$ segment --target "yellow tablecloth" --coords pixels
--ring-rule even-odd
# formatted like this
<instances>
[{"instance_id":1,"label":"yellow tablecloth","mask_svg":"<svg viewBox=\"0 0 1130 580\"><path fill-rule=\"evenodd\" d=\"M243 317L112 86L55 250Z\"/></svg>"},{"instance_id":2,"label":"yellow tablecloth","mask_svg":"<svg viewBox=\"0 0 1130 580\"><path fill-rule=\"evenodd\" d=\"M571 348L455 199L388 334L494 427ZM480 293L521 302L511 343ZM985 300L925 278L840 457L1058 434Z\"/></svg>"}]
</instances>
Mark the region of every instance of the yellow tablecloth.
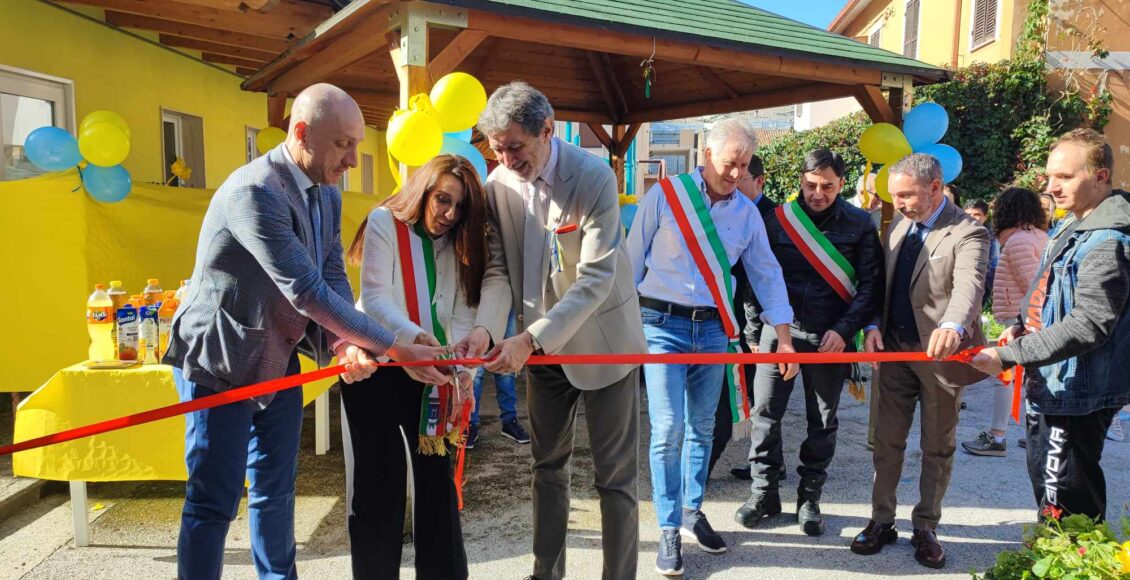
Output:
<instances>
[{"instance_id":1,"label":"yellow tablecloth","mask_svg":"<svg viewBox=\"0 0 1130 580\"><path fill-rule=\"evenodd\" d=\"M150 365L120 370L90 370L80 363L59 371L19 405L15 418L14 441L18 442L73 428L178 403L171 366ZM13 470L16 475L55 480L82 481L186 480L187 476L184 458L185 421L183 417L175 417L104 434L13 454ZM335 383L334 378L304 385L304 405L308 404ZM314 363L302 357L303 372L316 369Z\"/></svg>"}]
</instances>

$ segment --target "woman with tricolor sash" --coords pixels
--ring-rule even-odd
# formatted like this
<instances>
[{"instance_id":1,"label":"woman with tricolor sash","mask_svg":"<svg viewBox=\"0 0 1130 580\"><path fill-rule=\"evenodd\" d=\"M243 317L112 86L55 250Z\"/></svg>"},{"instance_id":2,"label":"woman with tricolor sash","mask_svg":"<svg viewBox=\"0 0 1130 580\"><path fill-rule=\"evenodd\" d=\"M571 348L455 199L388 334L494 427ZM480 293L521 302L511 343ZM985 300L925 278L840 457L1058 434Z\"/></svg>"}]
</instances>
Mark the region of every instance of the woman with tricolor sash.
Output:
<instances>
[{"instance_id":1,"label":"woman with tricolor sash","mask_svg":"<svg viewBox=\"0 0 1130 580\"><path fill-rule=\"evenodd\" d=\"M459 515L460 491L451 474L451 458L459 454L473 400L471 373L458 367L447 385L425 385L410 378L401 368L382 368L367 380L342 386L343 427L347 480L347 509L354 578L399 578L407 494L411 501L417 579L465 579L468 574ZM396 335L398 342L450 346L471 331L487 256L484 233L486 204L478 176L466 158L442 154L418 169L400 191L371 212L349 249L350 260L361 265L361 292L357 307Z\"/></svg>"},{"instance_id":2,"label":"woman with tricolor sash","mask_svg":"<svg viewBox=\"0 0 1130 580\"><path fill-rule=\"evenodd\" d=\"M691 173L662 179L643 198L626 242L640 299L642 322L650 353L739 352L740 333L733 305L735 290L731 267L740 259L753 290L763 308L762 318L778 333L777 352L793 352L788 327L793 317L779 265L770 253L760 213L752 201L737 191L737 181L747 172L756 142L750 130L736 118L717 122L707 135L704 166ZM716 412L724 380L730 393L735 438L750 432L748 399L744 373L737 366L704 365L644 364L651 429L650 460L655 508L661 533L656 571L672 577L683 573L682 536L693 540L706 552L721 553L728 549L724 540L712 527L702 511ZM778 370L790 377L797 372L797 364L786 364Z\"/></svg>"}]
</instances>

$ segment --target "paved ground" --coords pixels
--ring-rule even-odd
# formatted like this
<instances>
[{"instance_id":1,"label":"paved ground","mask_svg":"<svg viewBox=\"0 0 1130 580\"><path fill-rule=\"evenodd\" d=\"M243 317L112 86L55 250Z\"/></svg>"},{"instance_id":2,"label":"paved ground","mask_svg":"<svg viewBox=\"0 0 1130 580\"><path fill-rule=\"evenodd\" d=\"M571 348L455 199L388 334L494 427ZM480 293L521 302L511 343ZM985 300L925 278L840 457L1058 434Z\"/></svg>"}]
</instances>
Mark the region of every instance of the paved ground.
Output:
<instances>
[{"instance_id":1,"label":"paved ground","mask_svg":"<svg viewBox=\"0 0 1130 580\"><path fill-rule=\"evenodd\" d=\"M732 513L746 498L749 488L727 475L727 469L743 461L745 446L732 445L723 458L718 479L711 484L705 511L730 545L729 554L713 556L687 545L687 578L747 578L751 572L766 577L825 580L881 577L964 578L991 565L998 550L1014 547L1034 511L1022 454L1012 448L1007 458L978 458L959 452L940 533L949 550L949 566L941 573L917 566L905 538L874 557L858 557L847 551L850 538L865 524L869 514L871 461L865 446L867 406L845 397L841 412L840 442L823 503L829 532L817 540L802 535L788 512L794 496L795 472L783 489L787 512L756 531L745 530L731 520ZM91 547L75 549L71 541L68 497L53 495L0 524L0 578L174 578L175 546L183 484L154 482L90 485ZM487 387L483 436L472 456L464 522L472 578L519 579L531 572L528 449L500 437L492 389ZM298 485L297 524L299 572L303 577L342 578L349 577L348 540L344 524L342 456L335 422L335 448L326 456L313 456L312 416L307 417ZM600 578L599 509L592 486L586 429L581 419L573 473L574 495L568 566L570 579ZM1105 459L1112 518L1116 518L1130 500L1130 444L1108 442ZM658 533L654 524L649 476L645 470L640 481L641 513L640 578L657 578L652 570ZM230 531L225 578L253 578L245 510ZM921 465L916 431L912 435L900 490L899 524L907 538L909 512L917 496L917 473ZM969 389L959 437L970 438L987 424L991 399L989 389L982 385ZM785 428L787 459L793 467L803 430L800 392L795 393ZM411 546L405 546L403 578L413 578ZM646 429L641 444L642 467L646 469ZM1015 427L1008 439L1012 447L1021 431Z\"/></svg>"}]
</instances>

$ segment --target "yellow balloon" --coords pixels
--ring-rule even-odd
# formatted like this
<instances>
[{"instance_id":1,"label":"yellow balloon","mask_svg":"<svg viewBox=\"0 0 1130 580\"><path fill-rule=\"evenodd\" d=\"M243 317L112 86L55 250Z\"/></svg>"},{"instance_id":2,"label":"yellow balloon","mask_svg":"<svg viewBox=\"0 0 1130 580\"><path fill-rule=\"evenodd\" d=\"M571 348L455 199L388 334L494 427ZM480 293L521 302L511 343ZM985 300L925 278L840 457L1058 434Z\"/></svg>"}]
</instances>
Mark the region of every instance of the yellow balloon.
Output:
<instances>
[{"instance_id":1,"label":"yellow balloon","mask_svg":"<svg viewBox=\"0 0 1130 580\"><path fill-rule=\"evenodd\" d=\"M912 148L900 129L890 123L877 123L866 129L859 140L859 148L864 157L873 163L884 164L893 163L912 153Z\"/></svg>"},{"instance_id":2,"label":"yellow balloon","mask_svg":"<svg viewBox=\"0 0 1130 580\"><path fill-rule=\"evenodd\" d=\"M264 154L285 141L287 133L281 129L276 127L268 127L259 131L256 137L256 149L260 154Z\"/></svg>"},{"instance_id":3,"label":"yellow balloon","mask_svg":"<svg viewBox=\"0 0 1130 580\"><path fill-rule=\"evenodd\" d=\"M876 193L883 202L892 203L892 198L889 192L888 184L890 164L882 167L876 176L875 183L875 187Z\"/></svg>"},{"instance_id":4,"label":"yellow balloon","mask_svg":"<svg viewBox=\"0 0 1130 580\"><path fill-rule=\"evenodd\" d=\"M80 152L85 159L94 165L105 167L111 167L122 163L128 155L130 150L130 143L127 134L114 124L106 122L92 124L79 135L78 143Z\"/></svg>"},{"instance_id":5,"label":"yellow balloon","mask_svg":"<svg viewBox=\"0 0 1130 580\"><path fill-rule=\"evenodd\" d=\"M386 143L390 154L400 161L410 166L420 166L439 154L443 140L443 134L436 114L421 110L401 110L395 112L389 122L386 134Z\"/></svg>"},{"instance_id":6,"label":"yellow balloon","mask_svg":"<svg viewBox=\"0 0 1130 580\"><path fill-rule=\"evenodd\" d=\"M430 99L439 118L440 128L443 133L449 133L463 131L474 126L486 105L487 97L484 87L478 79L468 73L456 72L445 75L434 86L430 93Z\"/></svg>"},{"instance_id":7,"label":"yellow balloon","mask_svg":"<svg viewBox=\"0 0 1130 580\"><path fill-rule=\"evenodd\" d=\"M122 130L128 139L132 136L128 125L122 116L114 112L106 110L98 110L87 115L82 121L79 128L78 134L82 135L86 129L93 125L100 123L110 123Z\"/></svg>"}]
</instances>

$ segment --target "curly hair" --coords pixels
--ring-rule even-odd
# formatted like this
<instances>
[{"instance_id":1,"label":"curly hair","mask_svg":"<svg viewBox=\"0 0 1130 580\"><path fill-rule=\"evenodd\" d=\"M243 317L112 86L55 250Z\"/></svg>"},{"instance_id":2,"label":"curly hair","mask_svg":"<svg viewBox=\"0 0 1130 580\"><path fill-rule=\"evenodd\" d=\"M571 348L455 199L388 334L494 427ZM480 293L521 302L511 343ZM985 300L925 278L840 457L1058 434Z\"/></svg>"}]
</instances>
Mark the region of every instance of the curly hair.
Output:
<instances>
[{"instance_id":1,"label":"curly hair","mask_svg":"<svg viewBox=\"0 0 1130 580\"><path fill-rule=\"evenodd\" d=\"M994 233L999 236L1002 231L1014 227L1027 228L1032 227L1044 230L1047 219L1039 197L1037 194L1027 189L1016 187L1010 187L1001 192L994 201L993 207L992 224Z\"/></svg>"}]
</instances>

